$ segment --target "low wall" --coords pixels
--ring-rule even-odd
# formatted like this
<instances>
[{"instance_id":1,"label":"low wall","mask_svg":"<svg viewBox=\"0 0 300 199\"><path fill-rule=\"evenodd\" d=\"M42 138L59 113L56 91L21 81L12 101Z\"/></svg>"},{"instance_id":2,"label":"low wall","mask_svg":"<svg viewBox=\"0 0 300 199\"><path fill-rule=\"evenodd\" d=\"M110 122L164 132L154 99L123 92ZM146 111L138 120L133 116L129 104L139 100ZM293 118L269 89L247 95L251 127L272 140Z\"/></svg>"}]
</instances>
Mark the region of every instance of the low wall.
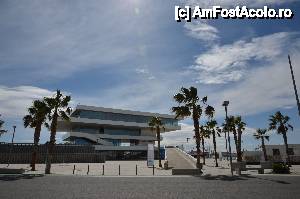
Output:
<instances>
[{"instance_id":1,"label":"low wall","mask_svg":"<svg viewBox=\"0 0 300 199\"><path fill-rule=\"evenodd\" d=\"M67 145L59 144L54 146L54 152L52 158L52 163L101 163L105 162L105 153L99 151L95 151L93 146L85 145ZM0 163L3 164L9 163L14 164L29 164L32 158L33 144L0 144ZM45 163L46 159L47 149L47 145L39 145L37 151L37 159L36 163Z\"/></svg>"}]
</instances>

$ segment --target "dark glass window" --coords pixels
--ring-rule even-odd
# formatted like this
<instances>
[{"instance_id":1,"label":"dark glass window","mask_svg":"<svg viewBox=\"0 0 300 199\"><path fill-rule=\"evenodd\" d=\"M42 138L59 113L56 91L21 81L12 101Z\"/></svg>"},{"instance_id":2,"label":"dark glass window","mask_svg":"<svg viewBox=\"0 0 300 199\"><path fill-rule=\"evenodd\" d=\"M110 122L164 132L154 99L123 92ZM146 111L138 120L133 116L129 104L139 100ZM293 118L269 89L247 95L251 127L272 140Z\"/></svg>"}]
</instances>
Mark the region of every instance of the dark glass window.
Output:
<instances>
[{"instance_id":1,"label":"dark glass window","mask_svg":"<svg viewBox=\"0 0 300 199\"><path fill-rule=\"evenodd\" d=\"M102 126L99 130L100 134L104 134L104 128Z\"/></svg>"},{"instance_id":2,"label":"dark glass window","mask_svg":"<svg viewBox=\"0 0 300 199\"><path fill-rule=\"evenodd\" d=\"M278 149L273 149L273 156L277 156L280 155L280 150Z\"/></svg>"},{"instance_id":3,"label":"dark glass window","mask_svg":"<svg viewBox=\"0 0 300 199\"><path fill-rule=\"evenodd\" d=\"M113 129L105 128L104 131L105 134L114 135L124 135L135 136L139 136L140 134L140 130L138 129Z\"/></svg>"},{"instance_id":4,"label":"dark glass window","mask_svg":"<svg viewBox=\"0 0 300 199\"><path fill-rule=\"evenodd\" d=\"M151 117L149 116L132 115L128 114L113 113L107 112L92 111L88 111L82 110L83 111L79 111L72 115L74 117L78 117L92 119L108 120L117 121L131 122L142 123L148 123L151 119ZM169 118L162 118L162 121L165 125L178 126L178 120Z\"/></svg>"},{"instance_id":5,"label":"dark glass window","mask_svg":"<svg viewBox=\"0 0 300 199\"><path fill-rule=\"evenodd\" d=\"M293 148L288 148L288 155L294 155L294 151Z\"/></svg>"}]
</instances>

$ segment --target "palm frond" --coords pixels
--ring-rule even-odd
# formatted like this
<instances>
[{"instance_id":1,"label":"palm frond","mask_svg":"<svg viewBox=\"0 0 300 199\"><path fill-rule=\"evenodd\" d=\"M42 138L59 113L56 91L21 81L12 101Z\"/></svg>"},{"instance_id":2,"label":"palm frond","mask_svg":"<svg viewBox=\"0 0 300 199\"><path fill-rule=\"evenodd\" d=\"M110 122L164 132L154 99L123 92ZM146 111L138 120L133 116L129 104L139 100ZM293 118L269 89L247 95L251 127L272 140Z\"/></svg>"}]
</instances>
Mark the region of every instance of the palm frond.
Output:
<instances>
[{"instance_id":1,"label":"palm frond","mask_svg":"<svg viewBox=\"0 0 300 199\"><path fill-rule=\"evenodd\" d=\"M64 108L68 106L68 105L71 100L71 96L66 96L62 99L61 103L61 107Z\"/></svg>"},{"instance_id":2,"label":"palm frond","mask_svg":"<svg viewBox=\"0 0 300 199\"><path fill-rule=\"evenodd\" d=\"M294 129L292 125L288 124L287 125L293 132L293 128Z\"/></svg>"},{"instance_id":3,"label":"palm frond","mask_svg":"<svg viewBox=\"0 0 300 199\"><path fill-rule=\"evenodd\" d=\"M64 111L59 111L59 115L63 120L68 121L70 120L69 115Z\"/></svg>"},{"instance_id":4,"label":"palm frond","mask_svg":"<svg viewBox=\"0 0 300 199\"><path fill-rule=\"evenodd\" d=\"M175 97L173 97L175 101L179 103L183 103L185 99L185 96L181 93L177 93L177 94L173 96Z\"/></svg>"},{"instance_id":5,"label":"palm frond","mask_svg":"<svg viewBox=\"0 0 300 199\"><path fill-rule=\"evenodd\" d=\"M209 118L213 118L214 116L215 111L214 107L213 107L209 105L205 108L205 115L209 117Z\"/></svg>"},{"instance_id":6,"label":"palm frond","mask_svg":"<svg viewBox=\"0 0 300 199\"><path fill-rule=\"evenodd\" d=\"M266 140L269 141L269 137L271 136L265 136Z\"/></svg>"},{"instance_id":7,"label":"palm frond","mask_svg":"<svg viewBox=\"0 0 300 199\"><path fill-rule=\"evenodd\" d=\"M190 99L191 98L195 100L196 100L200 99L198 97L197 91L197 88L193 87L190 87L189 91L190 95Z\"/></svg>"},{"instance_id":8,"label":"palm frond","mask_svg":"<svg viewBox=\"0 0 300 199\"><path fill-rule=\"evenodd\" d=\"M31 115L26 115L27 116L24 116L23 120L24 126L26 129L29 125L30 127L31 122L32 124L33 119Z\"/></svg>"},{"instance_id":9,"label":"palm frond","mask_svg":"<svg viewBox=\"0 0 300 199\"><path fill-rule=\"evenodd\" d=\"M204 97L203 97L201 101L205 104L206 104L208 97L206 96Z\"/></svg>"},{"instance_id":10,"label":"palm frond","mask_svg":"<svg viewBox=\"0 0 300 199\"><path fill-rule=\"evenodd\" d=\"M190 111L189 107L185 106L179 106L175 107L172 107L172 112L176 113L175 114L175 119L180 118L178 117L186 118L184 117L189 117L191 115L191 111Z\"/></svg>"}]
</instances>

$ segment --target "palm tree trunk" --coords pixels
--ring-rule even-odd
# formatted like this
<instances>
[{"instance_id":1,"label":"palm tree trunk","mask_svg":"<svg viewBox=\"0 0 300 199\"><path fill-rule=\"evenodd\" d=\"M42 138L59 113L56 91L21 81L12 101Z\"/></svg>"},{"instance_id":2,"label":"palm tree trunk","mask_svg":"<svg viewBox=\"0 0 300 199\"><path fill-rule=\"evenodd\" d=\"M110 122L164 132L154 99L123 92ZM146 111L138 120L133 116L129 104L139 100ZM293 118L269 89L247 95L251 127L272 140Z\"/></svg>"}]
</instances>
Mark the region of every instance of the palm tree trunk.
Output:
<instances>
[{"instance_id":1,"label":"palm tree trunk","mask_svg":"<svg viewBox=\"0 0 300 199\"><path fill-rule=\"evenodd\" d=\"M157 134L158 146L158 153L159 163L159 167L162 167L161 161L160 150L160 127L158 126L156 130L157 130Z\"/></svg>"},{"instance_id":2,"label":"palm tree trunk","mask_svg":"<svg viewBox=\"0 0 300 199\"><path fill-rule=\"evenodd\" d=\"M37 152L38 146L40 135L41 127L42 123L39 124L38 123L35 129L34 136L34 145L32 155L31 168L32 166L31 170L34 171L35 171L35 167L37 156Z\"/></svg>"},{"instance_id":3,"label":"palm tree trunk","mask_svg":"<svg viewBox=\"0 0 300 199\"><path fill-rule=\"evenodd\" d=\"M58 119L57 109L56 109L53 115L51 126L50 143L49 141L48 150L48 156L46 164L45 173L46 174L50 174L51 167L51 163L52 159L53 151L55 143L56 132L57 124L57 117Z\"/></svg>"},{"instance_id":4,"label":"palm tree trunk","mask_svg":"<svg viewBox=\"0 0 300 199\"><path fill-rule=\"evenodd\" d=\"M228 148L227 137L227 133L225 131L225 139L226 149L227 155L228 153ZM228 159L228 155L226 157L227 161Z\"/></svg>"},{"instance_id":5,"label":"palm tree trunk","mask_svg":"<svg viewBox=\"0 0 300 199\"><path fill-rule=\"evenodd\" d=\"M198 118L199 120L198 114L196 110L196 106L194 106L193 109L193 120L195 132L196 143L197 155L197 160L196 167L201 169L200 156L200 139L199 126L199 122Z\"/></svg>"},{"instance_id":6,"label":"palm tree trunk","mask_svg":"<svg viewBox=\"0 0 300 199\"><path fill-rule=\"evenodd\" d=\"M202 145L202 149L203 159L203 163L205 166L205 151L204 140L204 136L201 137Z\"/></svg>"},{"instance_id":7,"label":"palm tree trunk","mask_svg":"<svg viewBox=\"0 0 300 199\"><path fill-rule=\"evenodd\" d=\"M238 162L242 162L242 158L241 145L241 137L242 133L239 129L238 131L238 135L237 142L238 147L237 145L237 160Z\"/></svg>"},{"instance_id":8,"label":"palm tree trunk","mask_svg":"<svg viewBox=\"0 0 300 199\"><path fill-rule=\"evenodd\" d=\"M264 141L264 137L261 138L262 142L262 148L264 156L264 160L267 161L268 161L266 150Z\"/></svg>"},{"instance_id":9,"label":"palm tree trunk","mask_svg":"<svg viewBox=\"0 0 300 199\"><path fill-rule=\"evenodd\" d=\"M291 166L289 154L288 149L288 145L286 132L284 132L283 135L284 143L285 145L287 158L286 161L289 166Z\"/></svg>"},{"instance_id":10,"label":"palm tree trunk","mask_svg":"<svg viewBox=\"0 0 300 199\"><path fill-rule=\"evenodd\" d=\"M213 137L214 150L215 162L215 166L218 167L217 157L216 144L216 139L215 132L212 133Z\"/></svg>"},{"instance_id":11,"label":"palm tree trunk","mask_svg":"<svg viewBox=\"0 0 300 199\"><path fill-rule=\"evenodd\" d=\"M237 158L238 156L238 143L237 134L236 130L233 130L234 140L236 148Z\"/></svg>"}]
</instances>

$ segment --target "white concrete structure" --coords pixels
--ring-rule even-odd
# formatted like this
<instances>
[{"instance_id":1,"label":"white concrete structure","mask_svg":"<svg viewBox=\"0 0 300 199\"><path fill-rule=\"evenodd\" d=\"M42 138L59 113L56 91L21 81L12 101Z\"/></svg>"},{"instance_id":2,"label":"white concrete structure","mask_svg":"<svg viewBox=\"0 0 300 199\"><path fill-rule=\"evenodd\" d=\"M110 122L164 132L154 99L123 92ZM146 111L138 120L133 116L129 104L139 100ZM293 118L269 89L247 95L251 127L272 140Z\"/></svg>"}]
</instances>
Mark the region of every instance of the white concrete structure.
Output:
<instances>
[{"instance_id":1,"label":"white concrete structure","mask_svg":"<svg viewBox=\"0 0 300 199\"><path fill-rule=\"evenodd\" d=\"M107 108L80 105L79 104L71 115L70 122L66 122L61 120L58 121L58 131L69 132L64 136L64 140L76 144L94 144L96 150L111 151L125 150L126 151L142 151L147 150L147 143L153 143L157 140L155 131L151 130L148 123L152 117L160 117L166 129L160 131L162 133L180 129L178 122L174 115L163 114L144 112Z\"/></svg>"},{"instance_id":2,"label":"white concrete structure","mask_svg":"<svg viewBox=\"0 0 300 199\"><path fill-rule=\"evenodd\" d=\"M286 152L285 145L266 145L266 148L267 156L272 157L273 160L278 161L286 161L287 156ZM290 158L292 162L295 162L300 163L300 144L288 144Z\"/></svg>"}]
</instances>

